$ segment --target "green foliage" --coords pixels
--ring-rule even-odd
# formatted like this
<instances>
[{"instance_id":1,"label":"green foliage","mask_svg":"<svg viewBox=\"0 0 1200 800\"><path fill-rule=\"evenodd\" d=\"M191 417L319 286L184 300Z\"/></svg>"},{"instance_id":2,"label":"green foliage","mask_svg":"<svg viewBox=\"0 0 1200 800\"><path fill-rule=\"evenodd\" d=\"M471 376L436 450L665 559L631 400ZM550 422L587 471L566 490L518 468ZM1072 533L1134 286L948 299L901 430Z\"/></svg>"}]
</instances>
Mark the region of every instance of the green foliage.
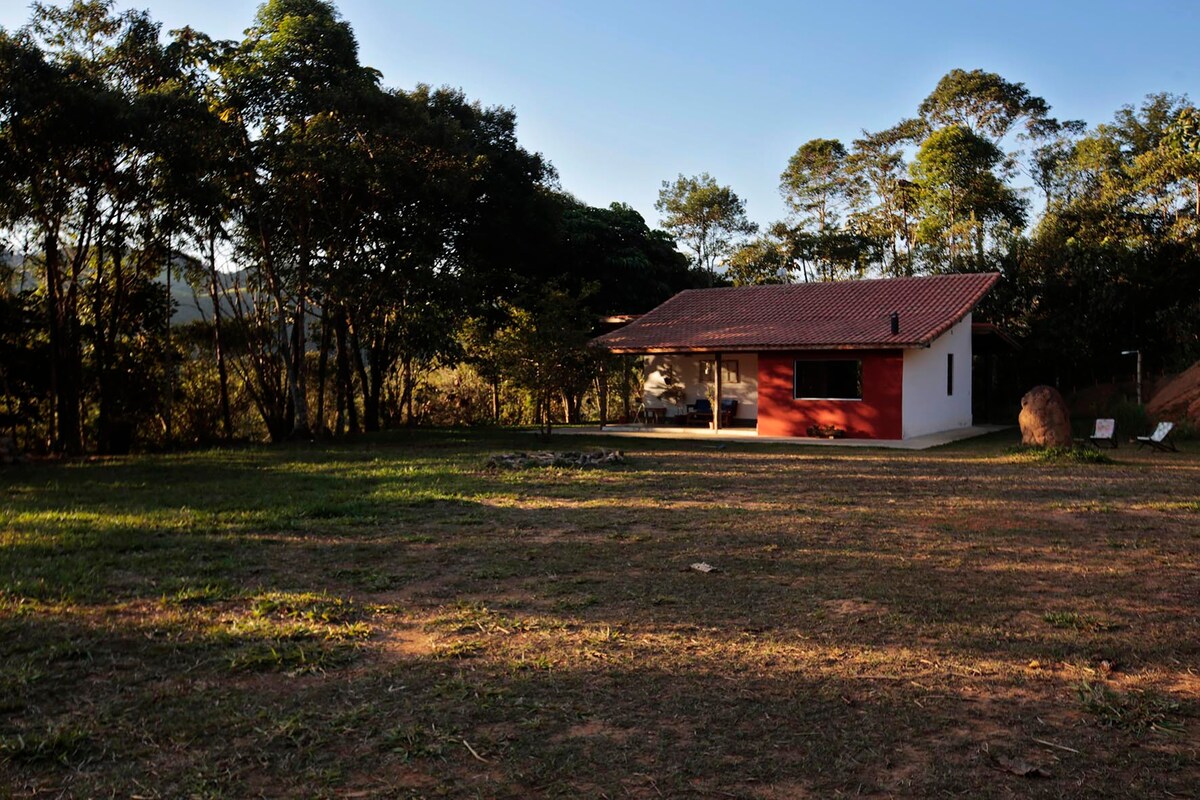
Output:
<instances>
[{"instance_id":1,"label":"green foliage","mask_svg":"<svg viewBox=\"0 0 1200 800\"><path fill-rule=\"evenodd\" d=\"M786 243L768 235L756 238L735 251L729 260L726 275L735 286L788 283L792 261L786 254Z\"/></svg>"},{"instance_id":2,"label":"green foliage","mask_svg":"<svg viewBox=\"0 0 1200 800\"><path fill-rule=\"evenodd\" d=\"M1018 446L1009 451L1018 461L1042 464L1114 464L1113 458L1091 446L1075 444L1069 447L1061 446L1038 447L1034 446Z\"/></svg>"},{"instance_id":3,"label":"green foliage","mask_svg":"<svg viewBox=\"0 0 1200 800\"><path fill-rule=\"evenodd\" d=\"M571 271L558 280L574 296L582 299L588 308L598 315L642 313L655 307L691 284L687 259L675 249L674 243L663 231L651 230L638 212L628 205L614 203L608 208L589 207L565 197L562 222L561 262L573 265Z\"/></svg>"},{"instance_id":4,"label":"green foliage","mask_svg":"<svg viewBox=\"0 0 1200 800\"><path fill-rule=\"evenodd\" d=\"M745 204L729 187L719 185L711 175L705 173L694 177L678 176L674 182L663 181L655 207L663 216L662 223L692 254L693 266L707 275L710 281L715 281L717 270L735 250L739 241L757 230L757 226L746 217Z\"/></svg>"},{"instance_id":5,"label":"green foliage","mask_svg":"<svg viewBox=\"0 0 1200 800\"><path fill-rule=\"evenodd\" d=\"M553 422L552 404L555 393L563 392L567 406L567 421L577 421L579 401L593 379L598 354L587 347L592 326L579 302L561 290L546 288L530 309L510 308L508 323L496 333L497 358L503 372L516 385L528 391L536 404L535 418L545 434L550 435Z\"/></svg>"},{"instance_id":6,"label":"green foliage","mask_svg":"<svg viewBox=\"0 0 1200 800\"><path fill-rule=\"evenodd\" d=\"M934 131L921 145L910 171L913 179L921 187L918 196L922 218L916 229L915 240L927 249L926 259L936 271L953 270L961 266L979 270L986 269L985 255L986 235L993 229L1018 229L1024 224L1024 208L1018 197L994 172L1004 156L998 147L963 126L956 125Z\"/></svg>"},{"instance_id":7,"label":"green foliage","mask_svg":"<svg viewBox=\"0 0 1200 800\"><path fill-rule=\"evenodd\" d=\"M360 63L354 31L325 0L273 0L262 5L241 42L216 42L187 27L166 38L145 12L116 14L106 2L35 8L30 26L14 34L0 31L0 232L24 254L22 291L6 257L0 279L0 415L26 424L25 445L37 448L53 433L53 448L70 453L268 436L275 441L328 430L339 434L416 421L422 376L464 356L459 327L473 317L491 337L516 308L547 319L541 292L552 284L578 306L572 332L590 336L592 315L644 311L693 282L669 235L651 230L631 207L589 208L559 193L552 165L518 145L514 111L485 107L453 89L385 90L376 71ZM194 332L171 331L160 275L168 260L205 300L207 318ZM567 416L580 414L579 369L550 393L566 395ZM476 347L466 357L496 385L495 359ZM234 273L219 270L221 258L233 260Z\"/></svg>"},{"instance_id":8,"label":"green foliage","mask_svg":"<svg viewBox=\"0 0 1200 800\"><path fill-rule=\"evenodd\" d=\"M999 270L1005 278L983 310L1022 340L1022 377L1072 386L1111 378L1128 369L1119 352L1137 347L1147 356L1147 374L1184 368L1200 358L1200 117L1188 98L1156 93L1095 128L1051 118L1049 105L1021 84L979 69L949 71L910 118L847 143L820 137L799 146L780 178L792 215L757 238L741 197L706 173L663 183L656 206L669 232L654 230L627 204L594 209L559 191L553 165L518 144L514 110L480 105L453 88L388 89L360 57L352 26L325 0L269 0L239 42L217 42L187 27L167 36L146 12L118 12L106 1L34 7L28 27L0 34L0 229L7 251L0 273L0 418L28 447L74 454L266 437L277 440L427 421L455 423L583 418L594 395L631 394L629 366L609 363L608 387L595 380L599 361L583 347L601 316L645 311L682 289L723 281L745 284L963 270ZM207 319L193 331L173 330L160 276L169 262L207 302ZM1046 199L1045 212L1030 233L1017 176L1024 168ZM465 361L467 380L447 371Z\"/></svg>"},{"instance_id":9,"label":"green foliage","mask_svg":"<svg viewBox=\"0 0 1200 800\"><path fill-rule=\"evenodd\" d=\"M954 69L941 78L935 89L920 105L918 110L921 117L931 129L958 126L963 126L979 136L986 136L995 141L1002 139L1019 122L1024 122L1028 134L1038 136L1053 132L1058 128L1057 122L1048 116L1050 108L1046 101L1030 93L1023 83L1010 82L999 75L978 69L970 70Z\"/></svg>"},{"instance_id":10,"label":"green foliage","mask_svg":"<svg viewBox=\"0 0 1200 800\"><path fill-rule=\"evenodd\" d=\"M841 141L829 139L814 139L803 144L789 160L787 167L780 177L780 188L786 202L798 216L802 227L821 233L837 226L842 207L851 190L850 176L846 170L847 152Z\"/></svg>"}]
</instances>

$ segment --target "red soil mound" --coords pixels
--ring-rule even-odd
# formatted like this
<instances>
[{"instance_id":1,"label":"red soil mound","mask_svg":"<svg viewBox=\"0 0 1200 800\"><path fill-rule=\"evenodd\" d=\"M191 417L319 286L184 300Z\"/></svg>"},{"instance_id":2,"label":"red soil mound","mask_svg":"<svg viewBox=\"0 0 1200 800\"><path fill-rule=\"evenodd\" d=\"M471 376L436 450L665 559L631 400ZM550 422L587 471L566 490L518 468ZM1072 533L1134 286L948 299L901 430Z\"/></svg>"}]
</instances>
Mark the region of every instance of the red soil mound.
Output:
<instances>
[{"instance_id":1,"label":"red soil mound","mask_svg":"<svg viewBox=\"0 0 1200 800\"><path fill-rule=\"evenodd\" d=\"M1155 393L1147 404L1147 410L1151 416L1157 419L1167 419L1179 422L1187 419L1200 425L1200 361L1174 378Z\"/></svg>"}]
</instances>

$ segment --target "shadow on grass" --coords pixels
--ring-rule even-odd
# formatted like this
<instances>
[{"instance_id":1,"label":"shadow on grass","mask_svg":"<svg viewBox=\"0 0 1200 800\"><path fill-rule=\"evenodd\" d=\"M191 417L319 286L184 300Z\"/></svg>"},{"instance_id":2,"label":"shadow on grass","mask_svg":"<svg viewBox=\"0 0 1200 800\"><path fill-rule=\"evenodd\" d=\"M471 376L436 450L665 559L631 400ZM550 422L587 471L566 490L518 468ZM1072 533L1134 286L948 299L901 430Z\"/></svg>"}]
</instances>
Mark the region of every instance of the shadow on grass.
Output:
<instances>
[{"instance_id":1,"label":"shadow on grass","mask_svg":"<svg viewBox=\"0 0 1200 800\"><path fill-rule=\"evenodd\" d=\"M482 472L486 451L536 448L518 437L434 434L327 447L205 453L23 469L0 475L0 773L7 786L66 789L80 796L129 793L150 773L161 795L307 796L351 791L498 797L728 794L741 797L849 794L1057 796L1067 784L1080 793L1185 794L1198 775L1195 760L1174 746L1137 747L1138 737L1087 723L1070 680L1103 662L1168 683L1200 654L1193 610L1198 545L1189 504L1197 461L1064 467L1019 465L970 448L923 453L704 450L667 443L633 451L630 466L616 471ZM1080 752L1054 751L1056 782L1040 784L997 770L988 753L1027 757L1033 735ZM364 610L329 630L274 592L311 593ZM1067 664L1046 675L1026 667L1033 660ZM700 560L717 568L707 575L689 567Z\"/></svg>"}]
</instances>

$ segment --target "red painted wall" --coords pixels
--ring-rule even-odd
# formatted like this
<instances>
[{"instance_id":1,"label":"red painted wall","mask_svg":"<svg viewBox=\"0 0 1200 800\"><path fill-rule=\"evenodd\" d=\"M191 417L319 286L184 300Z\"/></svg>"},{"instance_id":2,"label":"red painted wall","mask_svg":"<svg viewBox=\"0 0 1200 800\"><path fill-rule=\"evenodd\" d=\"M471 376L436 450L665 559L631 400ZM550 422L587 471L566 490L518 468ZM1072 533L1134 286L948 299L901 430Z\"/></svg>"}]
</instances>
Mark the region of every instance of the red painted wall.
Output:
<instances>
[{"instance_id":1,"label":"red painted wall","mask_svg":"<svg viewBox=\"0 0 1200 800\"><path fill-rule=\"evenodd\" d=\"M901 439L902 433L903 352L898 350L886 351L820 351L760 353L758 360L758 434L764 436L806 436L808 426L831 424L846 430L848 438ZM863 362L863 399L859 401L817 401L793 399L793 361L823 359L842 360L859 357Z\"/></svg>"}]
</instances>

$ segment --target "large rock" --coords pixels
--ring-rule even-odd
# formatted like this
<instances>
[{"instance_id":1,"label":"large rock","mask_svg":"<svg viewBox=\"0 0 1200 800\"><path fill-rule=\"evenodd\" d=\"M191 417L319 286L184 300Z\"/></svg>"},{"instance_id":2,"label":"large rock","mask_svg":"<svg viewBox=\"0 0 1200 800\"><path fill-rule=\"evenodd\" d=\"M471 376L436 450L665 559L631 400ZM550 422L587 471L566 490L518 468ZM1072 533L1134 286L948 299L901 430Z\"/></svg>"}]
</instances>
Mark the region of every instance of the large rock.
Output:
<instances>
[{"instance_id":1,"label":"large rock","mask_svg":"<svg viewBox=\"0 0 1200 800\"><path fill-rule=\"evenodd\" d=\"M1022 397L1019 421L1023 444L1042 446L1070 446L1072 442L1070 420L1067 406L1060 392L1052 387L1043 385L1034 387Z\"/></svg>"}]
</instances>

